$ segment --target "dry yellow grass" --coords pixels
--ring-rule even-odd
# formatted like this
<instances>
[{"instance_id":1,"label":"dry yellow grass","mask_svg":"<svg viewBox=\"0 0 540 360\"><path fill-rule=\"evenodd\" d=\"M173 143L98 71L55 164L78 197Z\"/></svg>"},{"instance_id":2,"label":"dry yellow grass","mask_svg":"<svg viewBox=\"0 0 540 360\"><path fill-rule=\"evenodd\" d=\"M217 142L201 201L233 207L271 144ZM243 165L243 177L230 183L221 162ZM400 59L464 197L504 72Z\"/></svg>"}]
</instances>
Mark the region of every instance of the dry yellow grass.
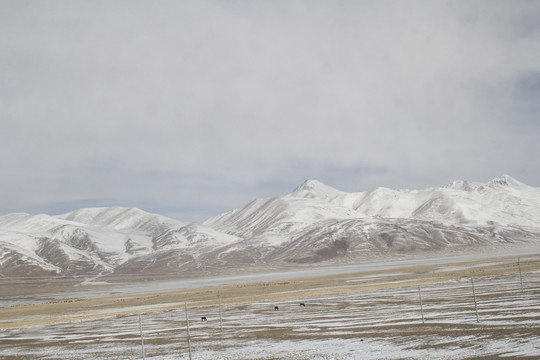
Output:
<instances>
[{"instance_id":1,"label":"dry yellow grass","mask_svg":"<svg viewBox=\"0 0 540 360\"><path fill-rule=\"evenodd\" d=\"M222 305L245 304L264 301L268 302L313 297L410 286L419 286L463 279L473 277L498 276L518 273L517 259L512 257L430 265L414 266L377 271L372 271L270 281L204 287L198 288L104 297L73 299L0 308L0 329L10 329L52 324L85 321L116 316L140 313L154 313L181 309L186 302L190 308L216 306L216 295L221 293ZM521 258L521 268L524 273L540 270L540 254Z\"/></svg>"}]
</instances>

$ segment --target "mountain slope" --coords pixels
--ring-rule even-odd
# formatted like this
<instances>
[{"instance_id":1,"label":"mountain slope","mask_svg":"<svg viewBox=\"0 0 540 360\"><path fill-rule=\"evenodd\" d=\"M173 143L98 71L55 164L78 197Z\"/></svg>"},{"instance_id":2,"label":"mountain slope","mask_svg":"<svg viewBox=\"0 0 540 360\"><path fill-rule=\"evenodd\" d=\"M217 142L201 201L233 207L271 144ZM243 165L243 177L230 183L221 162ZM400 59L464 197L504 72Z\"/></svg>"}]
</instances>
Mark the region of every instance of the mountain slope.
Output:
<instances>
[{"instance_id":1,"label":"mountain slope","mask_svg":"<svg viewBox=\"0 0 540 360\"><path fill-rule=\"evenodd\" d=\"M447 224L466 224L487 225L492 224L538 227L540 218L540 189L527 186L506 175L484 184L465 182L455 182L445 187L420 190L397 190L378 188L366 192L354 193L345 193L331 188L317 181L309 180L290 194L281 197L255 200L241 209L232 211L207 220L203 224L228 233L244 232L248 229L257 229L258 234L272 228L280 227L282 223L290 223L289 229L297 229L323 219L344 219L367 218L401 219L437 221ZM304 189L306 183L310 189L308 197Z\"/></svg>"},{"instance_id":2,"label":"mountain slope","mask_svg":"<svg viewBox=\"0 0 540 360\"><path fill-rule=\"evenodd\" d=\"M315 263L323 261L353 262L363 258L409 254L428 251L463 250L468 247L485 247L535 241L540 233L540 189L528 186L508 176L508 174L484 184L462 181L457 181L444 187L419 190L398 190L378 188L365 192L347 193L336 190L317 181L309 180L289 194L279 197L255 200L244 207L207 220L204 224L226 233L248 238L254 243L274 247L265 257L268 262L284 261L290 263Z\"/></svg>"},{"instance_id":3,"label":"mountain slope","mask_svg":"<svg viewBox=\"0 0 540 360\"><path fill-rule=\"evenodd\" d=\"M128 276L180 276L242 270L252 266L273 267L321 264L351 263L383 257L399 257L414 254L459 252L524 244L540 245L540 189L528 186L506 175L486 183L456 181L444 187L415 190L398 190L378 188L364 192L348 193L333 188L315 180L308 180L286 195L254 200L243 207L210 219L201 225L179 221L133 208L114 207L81 209L58 216L19 214L0 215L0 277L35 276L65 276L89 278L107 275Z\"/></svg>"},{"instance_id":4,"label":"mountain slope","mask_svg":"<svg viewBox=\"0 0 540 360\"><path fill-rule=\"evenodd\" d=\"M54 217L45 215L11 214L0 217L0 274L7 276L23 276L55 274L65 276L91 276L114 272L142 258L167 255L177 259L166 264L159 263L152 268L156 271L182 271L180 264L185 263L185 254L194 261L202 254L238 241L237 237L220 233L214 230L195 224L181 222L137 209L115 207L113 208L102 208L80 209L70 213Z\"/></svg>"}]
</instances>

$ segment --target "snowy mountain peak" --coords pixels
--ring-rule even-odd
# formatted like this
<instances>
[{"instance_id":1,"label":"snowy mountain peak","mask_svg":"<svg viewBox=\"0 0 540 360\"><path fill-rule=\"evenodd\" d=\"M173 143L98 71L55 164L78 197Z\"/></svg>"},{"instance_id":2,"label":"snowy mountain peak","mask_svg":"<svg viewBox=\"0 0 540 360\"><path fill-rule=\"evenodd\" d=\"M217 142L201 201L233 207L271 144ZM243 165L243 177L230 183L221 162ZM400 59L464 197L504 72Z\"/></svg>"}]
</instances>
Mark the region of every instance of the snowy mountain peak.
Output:
<instances>
[{"instance_id":1,"label":"snowy mountain peak","mask_svg":"<svg viewBox=\"0 0 540 360\"><path fill-rule=\"evenodd\" d=\"M465 180L454 181L443 188L458 190L469 191L478 190L478 189L482 190L486 186L493 188L493 187L497 187L510 188L520 190L518 189L530 188L527 185L515 179L510 176L505 174L486 183L482 183Z\"/></svg>"},{"instance_id":2,"label":"snowy mountain peak","mask_svg":"<svg viewBox=\"0 0 540 360\"><path fill-rule=\"evenodd\" d=\"M47 229L65 224L66 222L45 214L39 214L35 215L24 213L12 213L0 217L0 229L18 230L24 232L38 232Z\"/></svg>"},{"instance_id":3,"label":"snowy mountain peak","mask_svg":"<svg viewBox=\"0 0 540 360\"><path fill-rule=\"evenodd\" d=\"M504 175L498 178L496 178L492 180L487 184L491 185L496 185L518 189L521 188L526 187L526 185L508 175L504 174Z\"/></svg>"},{"instance_id":4,"label":"snowy mountain peak","mask_svg":"<svg viewBox=\"0 0 540 360\"><path fill-rule=\"evenodd\" d=\"M344 193L317 180L306 180L291 193L290 196L314 199L329 200Z\"/></svg>"},{"instance_id":5,"label":"snowy mountain peak","mask_svg":"<svg viewBox=\"0 0 540 360\"><path fill-rule=\"evenodd\" d=\"M143 269L150 272L165 273L169 271L180 273L187 269L204 268L206 263L214 263L222 251L226 252L228 247L241 241L238 237L222 233L200 225L182 222L135 208L105 207L101 208L83 208L60 216L13 214L0 217L0 277L11 276L21 276L78 275L92 276L114 272L125 273L138 273Z\"/></svg>"},{"instance_id":6,"label":"snowy mountain peak","mask_svg":"<svg viewBox=\"0 0 540 360\"><path fill-rule=\"evenodd\" d=\"M64 214L59 216L59 217L84 223L88 223L90 221L94 223L99 222L107 222L114 218L123 217L128 217L140 215L144 213L142 210L136 208L116 207L96 207L92 208L82 208L69 213Z\"/></svg>"},{"instance_id":7,"label":"snowy mountain peak","mask_svg":"<svg viewBox=\"0 0 540 360\"><path fill-rule=\"evenodd\" d=\"M478 187L478 184L467 180L460 180L458 181L454 181L451 183L445 186L444 188L457 190L468 191L472 191Z\"/></svg>"},{"instance_id":8,"label":"snowy mountain peak","mask_svg":"<svg viewBox=\"0 0 540 360\"><path fill-rule=\"evenodd\" d=\"M114 207L81 209L59 216L16 214L0 216L0 276L97 275L101 273L128 274L183 274L187 271L213 271L224 267L235 268L254 265L273 266L325 262L346 262L381 256L458 249L465 249L469 246L490 247L497 244L537 243L540 238L540 189L523 184L507 175L488 182L455 181L445 187L414 190L398 190L378 188L365 192L348 193L340 191L315 180L307 180L288 195L254 200L242 208L209 219L202 225L181 222L135 208Z\"/></svg>"},{"instance_id":9,"label":"snowy mountain peak","mask_svg":"<svg viewBox=\"0 0 540 360\"><path fill-rule=\"evenodd\" d=\"M187 224L182 222L173 220L159 215L149 213L137 208L113 207L100 207L96 208L82 208L69 213L58 216L59 218L94 226L104 226L116 229L135 229L139 230L151 228L164 224L182 226Z\"/></svg>"}]
</instances>

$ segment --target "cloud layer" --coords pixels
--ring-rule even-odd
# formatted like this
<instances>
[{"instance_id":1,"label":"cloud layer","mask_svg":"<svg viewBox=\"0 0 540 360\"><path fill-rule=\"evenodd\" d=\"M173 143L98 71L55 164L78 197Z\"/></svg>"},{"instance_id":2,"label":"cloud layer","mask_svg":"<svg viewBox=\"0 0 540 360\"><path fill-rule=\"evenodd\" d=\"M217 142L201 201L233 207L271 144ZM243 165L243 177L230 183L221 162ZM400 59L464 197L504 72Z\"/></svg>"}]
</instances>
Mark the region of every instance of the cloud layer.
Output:
<instances>
[{"instance_id":1,"label":"cloud layer","mask_svg":"<svg viewBox=\"0 0 540 360\"><path fill-rule=\"evenodd\" d=\"M251 198L286 193L306 178L316 178L344 191L362 191L375 186L414 187L443 185L454 179L488 180L505 172L531 185L540 186L540 162L534 160L540 149L540 4L535 1L412 1L319 1L200 1L196 2L94 1L3 1L0 5L0 193L0 213L15 211L62 212L81 204L137 206L187 220L199 220L244 204Z\"/></svg>"}]
</instances>

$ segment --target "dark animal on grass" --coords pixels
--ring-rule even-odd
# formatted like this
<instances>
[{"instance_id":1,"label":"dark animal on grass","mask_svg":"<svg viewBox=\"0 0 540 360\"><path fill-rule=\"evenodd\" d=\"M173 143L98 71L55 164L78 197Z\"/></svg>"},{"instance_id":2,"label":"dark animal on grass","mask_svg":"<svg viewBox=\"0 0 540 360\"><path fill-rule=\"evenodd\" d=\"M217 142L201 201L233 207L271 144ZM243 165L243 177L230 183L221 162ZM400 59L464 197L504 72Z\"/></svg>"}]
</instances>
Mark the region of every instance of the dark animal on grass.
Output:
<instances>
[{"instance_id":1,"label":"dark animal on grass","mask_svg":"<svg viewBox=\"0 0 540 360\"><path fill-rule=\"evenodd\" d=\"M275 305L274 310L279 310L279 308L280 307L276 306Z\"/></svg>"},{"instance_id":2,"label":"dark animal on grass","mask_svg":"<svg viewBox=\"0 0 540 360\"><path fill-rule=\"evenodd\" d=\"M305 307L305 303L300 303L301 308L302 307Z\"/></svg>"},{"instance_id":3,"label":"dark animal on grass","mask_svg":"<svg viewBox=\"0 0 540 360\"><path fill-rule=\"evenodd\" d=\"M202 318L201 316L201 321L207 321L207 319L204 315Z\"/></svg>"}]
</instances>

